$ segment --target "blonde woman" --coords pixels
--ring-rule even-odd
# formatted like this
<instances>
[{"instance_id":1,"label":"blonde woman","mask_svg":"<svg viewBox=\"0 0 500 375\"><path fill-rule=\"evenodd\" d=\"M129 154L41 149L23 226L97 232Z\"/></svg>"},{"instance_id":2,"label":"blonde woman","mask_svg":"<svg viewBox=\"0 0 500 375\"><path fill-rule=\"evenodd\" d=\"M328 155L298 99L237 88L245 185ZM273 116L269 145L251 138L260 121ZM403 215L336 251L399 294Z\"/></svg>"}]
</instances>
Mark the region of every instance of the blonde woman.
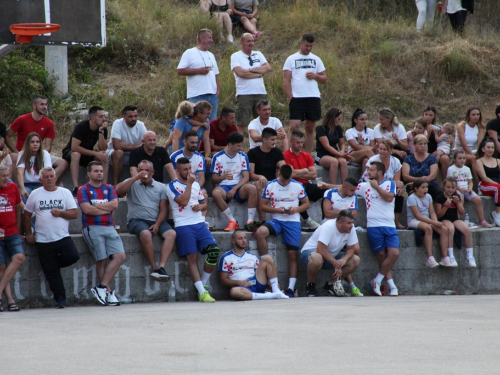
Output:
<instances>
[{"instance_id":1,"label":"blonde woman","mask_svg":"<svg viewBox=\"0 0 500 375\"><path fill-rule=\"evenodd\" d=\"M379 111L379 124L376 125L374 129L374 136L377 146L384 138L389 140L394 144L392 154L402 161L407 156L408 144L407 135L404 126L400 124L394 113L389 108L384 108Z\"/></svg>"}]
</instances>

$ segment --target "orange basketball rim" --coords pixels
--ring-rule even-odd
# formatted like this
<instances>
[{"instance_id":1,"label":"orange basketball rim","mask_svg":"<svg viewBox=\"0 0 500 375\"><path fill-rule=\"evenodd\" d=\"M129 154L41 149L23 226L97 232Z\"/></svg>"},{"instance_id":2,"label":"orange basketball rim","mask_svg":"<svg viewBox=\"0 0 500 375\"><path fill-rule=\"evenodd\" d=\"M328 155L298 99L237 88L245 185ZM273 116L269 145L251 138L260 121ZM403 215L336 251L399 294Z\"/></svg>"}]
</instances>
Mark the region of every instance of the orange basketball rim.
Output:
<instances>
[{"instance_id":1,"label":"orange basketball rim","mask_svg":"<svg viewBox=\"0 0 500 375\"><path fill-rule=\"evenodd\" d=\"M14 24L10 26L10 30L15 36L15 42L19 44L28 44L32 41L35 36L49 33L59 31L60 29L60 24L40 23L25 23L23 24Z\"/></svg>"}]
</instances>

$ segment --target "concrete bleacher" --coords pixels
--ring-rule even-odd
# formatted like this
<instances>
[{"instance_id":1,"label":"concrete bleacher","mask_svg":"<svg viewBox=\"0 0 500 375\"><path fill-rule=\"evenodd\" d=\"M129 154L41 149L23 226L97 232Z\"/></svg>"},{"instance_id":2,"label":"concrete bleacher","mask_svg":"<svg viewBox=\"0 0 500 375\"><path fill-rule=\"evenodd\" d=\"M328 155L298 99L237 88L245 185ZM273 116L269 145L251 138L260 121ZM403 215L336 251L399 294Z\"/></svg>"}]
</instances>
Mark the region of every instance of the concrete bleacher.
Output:
<instances>
[{"instance_id":1,"label":"concrete bleacher","mask_svg":"<svg viewBox=\"0 0 500 375\"><path fill-rule=\"evenodd\" d=\"M400 294L441 294L446 290L454 290L463 294L482 293L500 293L500 253L497 248L500 241L500 231L497 227L492 229L473 229L474 251L478 267L474 269L468 268L464 248L455 251L459 267L454 269L441 267L430 269L424 265L426 259L424 249L415 245L415 236L413 231L399 230L401 254L393 270L394 279L399 288ZM126 227L127 205L126 198L121 198L118 209L114 213L115 224L121 225L121 237L127 253L127 260L115 278L114 287L119 297L131 298L139 302L156 301L167 301L169 283L159 283L149 277L151 270L142 253L139 241L136 236L128 234ZM97 303L89 290L97 283L94 262L80 235L81 227L81 217L70 222L70 232L78 247L81 257L80 262L62 271L66 287L69 304ZM26 245L26 261L13 280L13 292L18 303L23 307L53 306L53 302L50 291L41 271L36 248ZM178 257L175 250L166 267L176 286L178 300L196 300L196 292L189 276L186 259ZM358 237L360 242L362 263L354 275L354 281L364 294L369 294L368 283L377 273L378 265L368 243L365 231L360 231ZM270 237L268 241L270 253L276 261L278 267L280 284L284 289L288 284L288 260L285 246L281 242L281 237ZM208 215L213 215L216 221L215 239L223 252L231 248L230 234L221 230L228 224L210 198ZM228 299L227 289L221 286L216 271L210 281L213 296L217 299ZM231 202L230 206L236 219L242 224L246 219L246 205L241 205ZM305 296L306 270L301 263L297 285L299 296ZM358 216L355 225L366 227L366 209L363 199L360 199ZM315 220L321 222L321 202L313 202L308 214ZM485 213L491 212L494 208L493 200L489 197L482 197ZM465 206L471 221L477 222L477 216L473 205L467 202ZM330 276L330 272L321 271L317 279L318 290ZM258 254L255 238L248 233L249 251ZM69 172L62 179L65 187L72 188ZM433 245L435 258L440 260L440 253L437 241ZM157 235L154 242L158 259L161 241ZM325 181L329 181L328 172L318 168L318 174L322 175ZM312 235L303 231L301 245ZM350 174L359 177L360 171L350 167ZM406 224L406 212L404 208L401 222ZM86 173L82 171L80 181L85 182ZM129 175L124 171L121 176L125 179ZM201 256L198 264L202 266L204 260Z\"/></svg>"}]
</instances>

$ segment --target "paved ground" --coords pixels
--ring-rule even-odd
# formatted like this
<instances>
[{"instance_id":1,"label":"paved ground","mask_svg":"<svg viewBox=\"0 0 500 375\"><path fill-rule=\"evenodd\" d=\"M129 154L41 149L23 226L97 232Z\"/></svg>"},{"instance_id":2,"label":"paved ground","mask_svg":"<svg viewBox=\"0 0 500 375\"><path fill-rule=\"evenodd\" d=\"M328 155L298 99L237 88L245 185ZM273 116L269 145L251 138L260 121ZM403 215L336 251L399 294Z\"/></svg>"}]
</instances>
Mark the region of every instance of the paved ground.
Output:
<instances>
[{"instance_id":1,"label":"paved ground","mask_svg":"<svg viewBox=\"0 0 500 375\"><path fill-rule=\"evenodd\" d=\"M412 296L408 297L320 298L297 298L292 300L239 302L225 301L207 305L193 302L132 304L115 307L93 306L68 308L64 310L46 309L23 310L19 313L0 313L1 338L0 367L1 374L220 374L434 374L500 374L500 360L498 341L500 326L500 296Z\"/></svg>"}]
</instances>

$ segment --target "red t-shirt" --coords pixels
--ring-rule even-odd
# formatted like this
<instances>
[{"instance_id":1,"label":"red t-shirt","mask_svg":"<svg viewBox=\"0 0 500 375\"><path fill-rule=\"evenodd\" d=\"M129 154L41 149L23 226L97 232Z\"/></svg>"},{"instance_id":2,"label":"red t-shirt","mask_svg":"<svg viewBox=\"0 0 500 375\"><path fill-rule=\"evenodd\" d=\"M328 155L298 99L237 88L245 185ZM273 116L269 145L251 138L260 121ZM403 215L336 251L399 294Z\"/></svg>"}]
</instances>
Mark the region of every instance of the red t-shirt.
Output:
<instances>
[{"instance_id":1,"label":"red t-shirt","mask_svg":"<svg viewBox=\"0 0 500 375\"><path fill-rule=\"evenodd\" d=\"M12 183L7 183L7 186L4 188L0 188L0 228L5 229L5 236L9 236L11 235L18 234L16 223L16 214L15 209L16 205L21 203L20 192L16 184Z\"/></svg>"},{"instance_id":2,"label":"red t-shirt","mask_svg":"<svg viewBox=\"0 0 500 375\"><path fill-rule=\"evenodd\" d=\"M308 168L314 165L314 161L312 157L308 152L301 151L299 156L295 155L290 149L283 153L286 164L291 165L295 169L301 169ZM309 183L309 181L304 179L296 178L295 180L302 183Z\"/></svg>"},{"instance_id":3,"label":"red t-shirt","mask_svg":"<svg viewBox=\"0 0 500 375\"><path fill-rule=\"evenodd\" d=\"M55 139L55 129L53 121L43 115L41 121L35 121L32 116L32 113L28 113L17 118L12 124L10 128L17 133L17 138L16 147L19 151L23 148L26 137L32 132L38 133L41 137L42 141L46 138Z\"/></svg>"},{"instance_id":4,"label":"red t-shirt","mask_svg":"<svg viewBox=\"0 0 500 375\"><path fill-rule=\"evenodd\" d=\"M210 122L210 131L209 138L214 140L214 145L223 147L227 146L227 138L230 133L238 131L237 126L234 124L227 126L225 130L221 130L218 125L219 125L219 119L215 119ZM203 140L200 144L199 151L202 152L204 151Z\"/></svg>"}]
</instances>

